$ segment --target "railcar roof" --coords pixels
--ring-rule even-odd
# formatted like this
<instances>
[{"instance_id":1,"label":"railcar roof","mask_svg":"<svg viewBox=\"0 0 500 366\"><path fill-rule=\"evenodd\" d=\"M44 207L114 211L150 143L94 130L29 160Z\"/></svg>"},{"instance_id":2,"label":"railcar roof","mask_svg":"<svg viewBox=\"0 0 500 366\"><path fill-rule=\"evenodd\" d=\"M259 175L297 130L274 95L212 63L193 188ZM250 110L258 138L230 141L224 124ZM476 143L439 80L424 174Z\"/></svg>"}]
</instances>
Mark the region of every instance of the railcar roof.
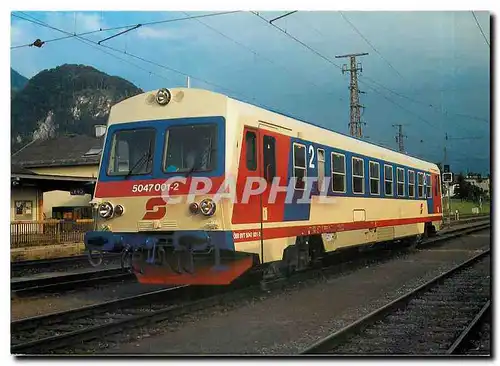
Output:
<instances>
[{"instance_id":1,"label":"railcar roof","mask_svg":"<svg viewBox=\"0 0 500 366\"><path fill-rule=\"evenodd\" d=\"M425 165L433 169L437 169L437 165L431 162L423 160L417 157L410 155L401 153L393 149L371 142L348 135L323 126L318 125L308 121L287 114L280 111L274 110L256 105L219 93L204 89L190 88L168 88L173 93L182 91L186 94L191 93L206 93L225 98L229 101L231 100L237 104L243 105L246 107L255 109L263 113L274 115L287 118L299 123L303 123L335 134L344 139L350 139L354 143L358 143L363 145L366 147L374 148L374 152L382 154L389 154L390 156L397 157L402 160L407 160L409 163ZM128 103L134 100L143 100L149 94L156 93L157 90L153 90L134 96L116 104L112 109L118 107L124 103Z\"/></svg>"}]
</instances>

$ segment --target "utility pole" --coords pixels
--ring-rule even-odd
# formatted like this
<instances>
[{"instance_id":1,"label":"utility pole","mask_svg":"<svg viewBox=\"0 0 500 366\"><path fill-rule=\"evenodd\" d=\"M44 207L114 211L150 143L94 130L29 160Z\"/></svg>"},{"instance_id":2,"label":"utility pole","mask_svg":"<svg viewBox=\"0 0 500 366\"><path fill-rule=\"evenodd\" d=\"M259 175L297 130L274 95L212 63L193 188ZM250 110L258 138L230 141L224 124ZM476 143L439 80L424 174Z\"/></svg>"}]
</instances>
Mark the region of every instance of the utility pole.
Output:
<instances>
[{"instance_id":1,"label":"utility pole","mask_svg":"<svg viewBox=\"0 0 500 366\"><path fill-rule=\"evenodd\" d=\"M403 125L401 124L396 124L392 126L394 127L398 127L398 133L395 137L398 144L398 148L399 152L404 153L405 153L404 144L404 138L408 137L404 135L403 134L403 129L402 131Z\"/></svg>"},{"instance_id":2,"label":"utility pole","mask_svg":"<svg viewBox=\"0 0 500 366\"><path fill-rule=\"evenodd\" d=\"M358 86L358 71L362 73L362 67L361 63L356 63L356 58L361 56L368 55L368 53L359 53L355 54L350 54L335 56L337 58L350 58L350 67L349 69L345 63L342 67L342 73L350 72L350 118L349 127L350 135L360 138L363 137L361 125L361 116L360 109L365 107L359 104L359 93L364 93L359 91Z\"/></svg>"}]
</instances>

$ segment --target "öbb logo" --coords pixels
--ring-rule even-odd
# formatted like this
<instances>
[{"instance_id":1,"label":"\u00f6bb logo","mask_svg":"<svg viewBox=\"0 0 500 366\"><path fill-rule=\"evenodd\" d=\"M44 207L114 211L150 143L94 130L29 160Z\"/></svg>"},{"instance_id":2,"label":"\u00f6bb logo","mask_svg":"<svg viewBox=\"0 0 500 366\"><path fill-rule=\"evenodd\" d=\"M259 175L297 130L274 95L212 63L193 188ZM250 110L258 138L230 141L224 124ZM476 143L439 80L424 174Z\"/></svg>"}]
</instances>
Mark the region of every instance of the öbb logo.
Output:
<instances>
[{"instance_id":1,"label":"\u00f6bb logo","mask_svg":"<svg viewBox=\"0 0 500 366\"><path fill-rule=\"evenodd\" d=\"M150 199L149 199L146 204L146 208L147 212L145 214L142 219L145 220L158 220L163 218L166 214L166 203L162 197L155 197Z\"/></svg>"}]
</instances>

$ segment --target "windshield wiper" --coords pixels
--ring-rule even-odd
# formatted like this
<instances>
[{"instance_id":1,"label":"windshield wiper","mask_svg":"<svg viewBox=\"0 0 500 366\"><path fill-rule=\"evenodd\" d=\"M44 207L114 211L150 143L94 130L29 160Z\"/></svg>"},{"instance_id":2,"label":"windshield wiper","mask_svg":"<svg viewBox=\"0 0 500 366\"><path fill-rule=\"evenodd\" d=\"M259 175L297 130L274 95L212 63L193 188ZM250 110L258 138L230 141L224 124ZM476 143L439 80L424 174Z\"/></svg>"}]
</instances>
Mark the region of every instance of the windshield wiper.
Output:
<instances>
[{"instance_id":1,"label":"windshield wiper","mask_svg":"<svg viewBox=\"0 0 500 366\"><path fill-rule=\"evenodd\" d=\"M131 176L134 170L135 169L141 164L145 162L148 163L150 160L151 162L152 154L152 142L150 139L148 149L134 165L125 176L124 178L126 179L130 176Z\"/></svg>"},{"instance_id":2,"label":"windshield wiper","mask_svg":"<svg viewBox=\"0 0 500 366\"><path fill-rule=\"evenodd\" d=\"M211 141L210 144L206 147L201 156L198 157L199 160L198 160L197 164L193 164L193 167L187 172L185 176L186 178L190 175L196 170L198 170L209 152L213 151L212 150L211 145L212 147Z\"/></svg>"}]
</instances>

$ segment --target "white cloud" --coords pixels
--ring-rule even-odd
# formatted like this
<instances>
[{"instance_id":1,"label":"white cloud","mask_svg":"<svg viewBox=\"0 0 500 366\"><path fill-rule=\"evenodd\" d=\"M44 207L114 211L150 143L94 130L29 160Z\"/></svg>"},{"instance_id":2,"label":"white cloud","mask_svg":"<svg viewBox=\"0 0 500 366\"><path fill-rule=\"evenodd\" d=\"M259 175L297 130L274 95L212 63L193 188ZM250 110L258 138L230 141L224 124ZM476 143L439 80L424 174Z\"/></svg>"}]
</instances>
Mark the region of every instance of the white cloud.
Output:
<instances>
[{"instance_id":1,"label":"white cloud","mask_svg":"<svg viewBox=\"0 0 500 366\"><path fill-rule=\"evenodd\" d=\"M163 28L145 27L141 27L137 29L137 35L139 38L148 39L174 39L179 38L179 35L174 32L174 31Z\"/></svg>"},{"instance_id":2,"label":"white cloud","mask_svg":"<svg viewBox=\"0 0 500 366\"><path fill-rule=\"evenodd\" d=\"M97 30L108 27L100 13L84 12L49 12L46 16L47 23L53 26L68 32L74 32L78 33Z\"/></svg>"},{"instance_id":3,"label":"white cloud","mask_svg":"<svg viewBox=\"0 0 500 366\"><path fill-rule=\"evenodd\" d=\"M21 27L17 24L12 24L11 29L11 45L14 46L21 44L26 41L27 38L25 32L24 32L22 27Z\"/></svg>"}]
</instances>

